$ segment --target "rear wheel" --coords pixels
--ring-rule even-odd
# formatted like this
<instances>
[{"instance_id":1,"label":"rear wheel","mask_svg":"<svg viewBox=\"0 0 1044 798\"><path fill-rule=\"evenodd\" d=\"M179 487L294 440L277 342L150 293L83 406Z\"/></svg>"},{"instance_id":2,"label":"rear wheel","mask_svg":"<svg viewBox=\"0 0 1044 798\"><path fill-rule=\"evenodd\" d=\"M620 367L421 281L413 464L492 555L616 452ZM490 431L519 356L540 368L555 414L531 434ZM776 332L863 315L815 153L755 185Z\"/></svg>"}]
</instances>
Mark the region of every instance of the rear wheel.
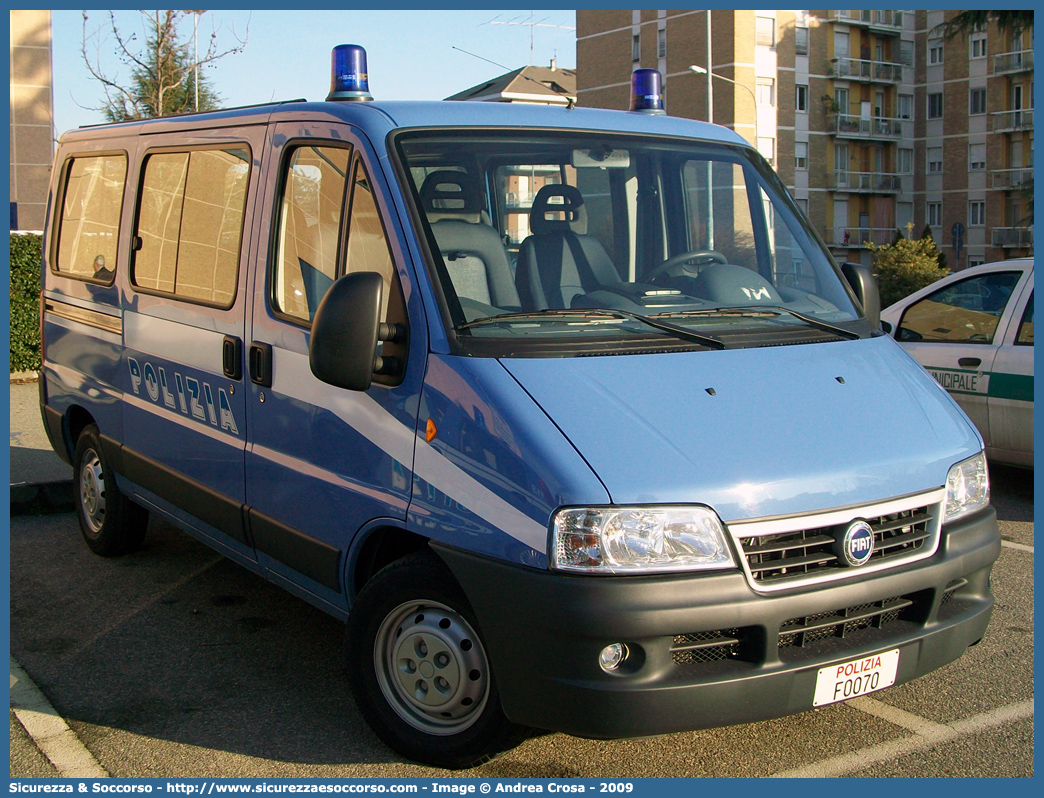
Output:
<instances>
[{"instance_id":1,"label":"rear wheel","mask_svg":"<svg viewBox=\"0 0 1044 798\"><path fill-rule=\"evenodd\" d=\"M141 547L148 525L148 512L125 497L117 487L115 477L104 458L97 426L92 424L84 428L77 442L74 459L75 502L79 524L85 541L92 551L103 556L116 556L134 551Z\"/></svg>"},{"instance_id":2,"label":"rear wheel","mask_svg":"<svg viewBox=\"0 0 1044 798\"><path fill-rule=\"evenodd\" d=\"M479 764L522 740L522 729L508 721L502 711L495 681L473 612L448 569L432 552L426 550L409 556L386 567L366 584L348 619L348 667L353 695L364 717L381 739L396 751L416 761L454 770Z\"/></svg>"}]
</instances>

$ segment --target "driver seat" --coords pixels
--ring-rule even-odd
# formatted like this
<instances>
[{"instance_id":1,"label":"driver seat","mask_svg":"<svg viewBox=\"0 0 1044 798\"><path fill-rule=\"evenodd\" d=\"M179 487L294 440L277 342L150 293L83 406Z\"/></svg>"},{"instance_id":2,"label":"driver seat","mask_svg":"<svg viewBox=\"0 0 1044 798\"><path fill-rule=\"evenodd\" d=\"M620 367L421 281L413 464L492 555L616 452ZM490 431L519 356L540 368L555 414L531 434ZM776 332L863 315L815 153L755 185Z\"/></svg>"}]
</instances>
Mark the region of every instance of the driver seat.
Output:
<instances>
[{"instance_id":1,"label":"driver seat","mask_svg":"<svg viewBox=\"0 0 1044 798\"><path fill-rule=\"evenodd\" d=\"M567 309L575 296L597 290L601 287L620 283L620 275L598 238L587 234L587 218L583 197L575 187L562 184L550 184L541 188L534 199L530 213L530 228L532 232L520 245L515 278L516 287L524 310Z\"/></svg>"}]
</instances>

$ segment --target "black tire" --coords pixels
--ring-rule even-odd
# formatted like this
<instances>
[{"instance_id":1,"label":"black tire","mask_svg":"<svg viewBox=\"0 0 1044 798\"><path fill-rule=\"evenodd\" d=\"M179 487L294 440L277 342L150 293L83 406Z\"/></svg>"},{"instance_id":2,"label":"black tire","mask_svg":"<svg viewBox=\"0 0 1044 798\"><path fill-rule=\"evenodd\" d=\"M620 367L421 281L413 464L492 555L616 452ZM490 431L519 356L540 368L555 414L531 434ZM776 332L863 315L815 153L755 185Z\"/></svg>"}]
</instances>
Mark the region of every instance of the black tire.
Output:
<instances>
[{"instance_id":1,"label":"black tire","mask_svg":"<svg viewBox=\"0 0 1044 798\"><path fill-rule=\"evenodd\" d=\"M117 556L135 551L141 547L148 526L148 511L126 498L118 489L114 475L105 459L97 426L92 424L83 429L78 439L74 456L74 502L81 531L87 545L95 553L102 556Z\"/></svg>"},{"instance_id":2,"label":"black tire","mask_svg":"<svg viewBox=\"0 0 1044 798\"><path fill-rule=\"evenodd\" d=\"M356 703L367 722L387 745L410 760L448 769L458 769L477 765L522 741L525 729L510 722L503 713L496 685L472 609L446 566L428 549L389 564L366 583L349 616L347 632L347 662L350 684Z\"/></svg>"}]
</instances>

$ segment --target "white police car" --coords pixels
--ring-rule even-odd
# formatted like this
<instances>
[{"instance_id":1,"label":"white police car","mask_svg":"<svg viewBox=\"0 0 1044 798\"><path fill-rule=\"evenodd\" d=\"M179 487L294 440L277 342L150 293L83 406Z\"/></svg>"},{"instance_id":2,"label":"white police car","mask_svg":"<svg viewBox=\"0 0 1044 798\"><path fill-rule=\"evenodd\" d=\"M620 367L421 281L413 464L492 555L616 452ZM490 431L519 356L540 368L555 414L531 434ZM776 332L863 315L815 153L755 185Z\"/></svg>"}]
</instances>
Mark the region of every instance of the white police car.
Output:
<instances>
[{"instance_id":1,"label":"white police car","mask_svg":"<svg viewBox=\"0 0 1044 798\"><path fill-rule=\"evenodd\" d=\"M950 275L883 310L881 319L891 324L894 337L957 401L982 433L988 458L997 462L1029 467L1033 466L1033 315L1033 258L984 264Z\"/></svg>"}]
</instances>

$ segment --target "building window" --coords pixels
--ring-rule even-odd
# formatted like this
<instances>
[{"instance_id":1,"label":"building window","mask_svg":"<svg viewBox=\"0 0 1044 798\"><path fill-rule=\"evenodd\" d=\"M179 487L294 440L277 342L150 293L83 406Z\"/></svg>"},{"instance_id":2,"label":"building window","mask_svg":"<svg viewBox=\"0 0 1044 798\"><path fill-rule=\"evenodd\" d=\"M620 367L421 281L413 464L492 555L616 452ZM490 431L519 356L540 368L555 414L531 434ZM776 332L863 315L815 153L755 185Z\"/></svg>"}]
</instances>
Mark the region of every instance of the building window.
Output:
<instances>
[{"instance_id":1,"label":"building window","mask_svg":"<svg viewBox=\"0 0 1044 798\"><path fill-rule=\"evenodd\" d=\"M986 143L980 143L978 144L969 144L969 171L984 171L986 167Z\"/></svg>"},{"instance_id":2,"label":"building window","mask_svg":"<svg viewBox=\"0 0 1044 798\"><path fill-rule=\"evenodd\" d=\"M969 204L969 226L985 226L985 209L986 205L985 201L971 201Z\"/></svg>"},{"instance_id":3,"label":"building window","mask_svg":"<svg viewBox=\"0 0 1044 798\"><path fill-rule=\"evenodd\" d=\"M756 84L756 93L758 105L762 105L775 106L775 82L773 79L759 78Z\"/></svg>"},{"instance_id":4,"label":"building window","mask_svg":"<svg viewBox=\"0 0 1044 798\"><path fill-rule=\"evenodd\" d=\"M941 119L943 115L943 94L940 92L936 93L931 93L927 95L927 119Z\"/></svg>"},{"instance_id":5,"label":"building window","mask_svg":"<svg viewBox=\"0 0 1044 798\"><path fill-rule=\"evenodd\" d=\"M667 54L667 48L666 29L658 30L658 58L665 58Z\"/></svg>"},{"instance_id":6,"label":"building window","mask_svg":"<svg viewBox=\"0 0 1044 798\"><path fill-rule=\"evenodd\" d=\"M795 202L797 205L803 216L807 219L809 210L809 205L808 207L809 199L796 199Z\"/></svg>"},{"instance_id":7,"label":"building window","mask_svg":"<svg viewBox=\"0 0 1044 798\"><path fill-rule=\"evenodd\" d=\"M775 139L770 137L758 137L757 142L757 150L768 160L774 163L775 155Z\"/></svg>"},{"instance_id":8,"label":"building window","mask_svg":"<svg viewBox=\"0 0 1044 798\"><path fill-rule=\"evenodd\" d=\"M927 224L932 227L939 227L942 223L942 202L927 202Z\"/></svg>"},{"instance_id":9,"label":"building window","mask_svg":"<svg viewBox=\"0 0 1044 798\"><path fill-rule=\"evenodd\" d=\"M943 64L943 43L937 40L928 42L928 64L930 65Z\"/></svg>"},{"instance_id":10,"label":"building window","mask_svg":"<svg viewBox=\"0 0 1044 798\"><path fill-rule=\"evenodd\" d=\"M987 38L985 33L977 33L972 35L970 46L970 59L981 59L986 57L987 53Z\"/></svg>"},{"instance_id":11,"label":"building window","mask_svg":"<svg viewBox=\"0 0 1044 798\"><path fill-rule=\"evenodd\" d=\"M809 48L809 27L795 27L795 53L801 55L807 55Z\"/></svg>"},{"instance_id":12,"label":"building window","mask_svg":"<svg viewBox=\"0 0 1044 798\"><path fill-rule=\"evenodd\" d=\"M808 113L808 85L802 84L796 84L795 112Z\"/></svg>"},{"instance_id":13,"label":"building window","mask_svg":"<svg viewBox=\"0 0 1044 798\"><path fill-rule=\"evenodd\" d=\"M968 261L968 268L983 265L985 262L984 258L980 257L973 258L969 256Z\"/></svg>"},{"instance_id":14,"label":"building window","mask_svg":"<svg viewBox=\"0 0 1044 798\"><path fill-rule=\"evenodd\" d=\"M640 35L635 33L632 37L632 62L639 62L641 58L641 52Z\"/></svg>"},{"instance_id":15,"label":"building window","mask_svg":"<svg viewBox=\"0 0 1044 798\"><path fill-rule=\"evenodd\" d=\"M898 117L901 119L912 119L913 115L913 104L914 100L913 95L905 94L900 94L898 97Z\"/></svg>"},{"instance_id":16,"label":"building window","mask_svg":"<svg viewBox=\"0 0 1044 798\"><path fill-rule=\"evenodd\" d=\"M905 39L900 41L900 60L903 65L908 66L914 66L914 61L915 45L914 41Z\"/></svg>"},{"instance_id":17,"label":"building window","mask_svg":"<svg viewBox=\"0 0 1044 798\"><path fill-rule=\"evenodd\" d=\"M926 160L927 162L927 168L926 170L928 174L941 174L943 165L943 151L942 147L928 147Z\"/></svg>"},{"instance_id":18,"label":"building window","mask_svg":"<svg viewBox=\"0 0 1044 798\"><path fill-rule=\"evenodd\" d=\"M913 174L913 150L908 148L900 148L898 151L898 172L901 174Z\"/></svg>"},{"instance_id":19,"label":"building window","mask_svg":"<svg viewBox=\"0 0 1044 798\"><path fill-rule=\"evenodd\" d=\"M982 115L986 113L986 87L981 88L972 88L969 92L969 115Z\"/></svg>"},{"instance_id":20,"label":"building window","mask_svg":"<svg viewBox=\"0 0 1044 798\"><path fill-rule=\"evenodd\" d=\"M758 16L756 19L756 44L759 45L772 47L776 45L775 34L775 19L771 17L764 17Z\"/></svg>"},{"instance_id":21,"label":"building window","mask_svg":"<svg viewBox=\"0 0 1044 798\"><path fill-rule=\"evenodd\" d=\"M808 142L795 142L795 170L807 170L808 166Z\"/></svg>"}]
</instances>

